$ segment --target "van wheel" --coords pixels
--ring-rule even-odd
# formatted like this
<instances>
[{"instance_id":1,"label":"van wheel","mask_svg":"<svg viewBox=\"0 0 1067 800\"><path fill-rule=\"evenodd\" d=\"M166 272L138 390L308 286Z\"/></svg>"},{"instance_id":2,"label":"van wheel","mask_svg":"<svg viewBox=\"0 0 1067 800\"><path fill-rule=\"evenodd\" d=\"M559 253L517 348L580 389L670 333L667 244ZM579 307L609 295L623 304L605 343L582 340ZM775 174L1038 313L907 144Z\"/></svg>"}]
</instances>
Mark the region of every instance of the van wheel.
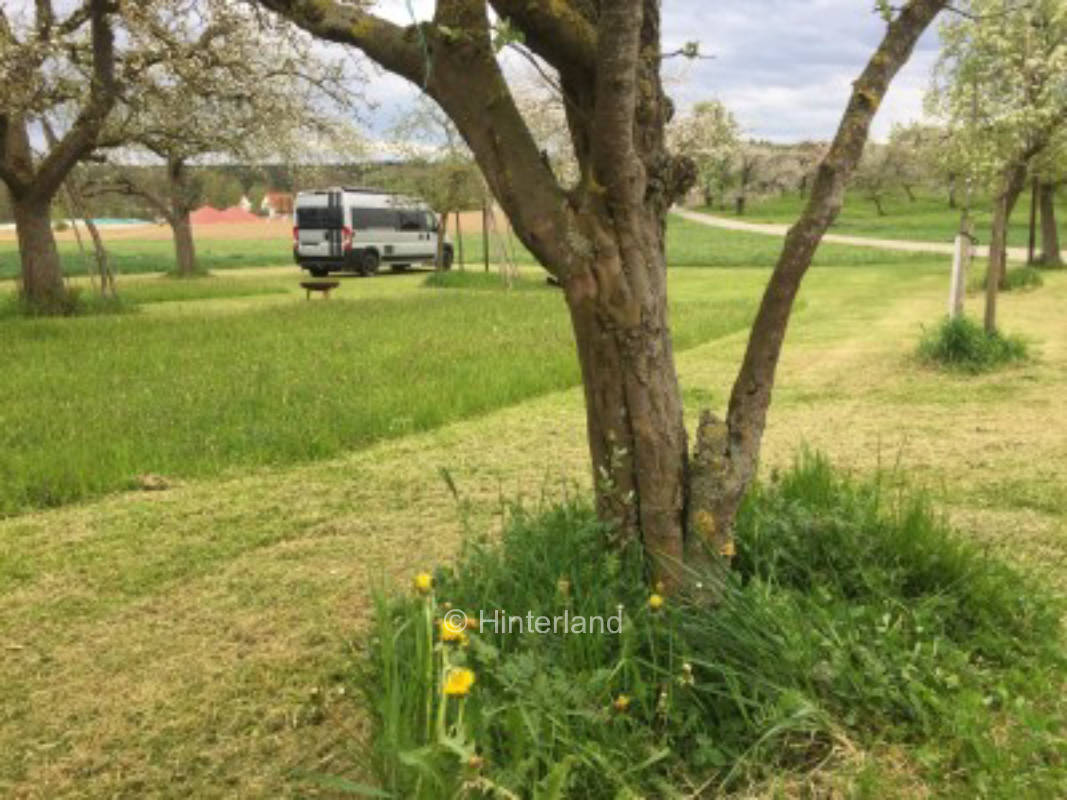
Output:
<instances>
[{"instance_id":1,"label":"van wheel","mask_svg":"<svg viewBox=\"0 0 1067 800\"><path fill-rule=\"evenodd\" d=\"M367 250L363 255L362 261L360 265L360 273L365 276L377 274L380 264L380 259L378 253L373 250Z\"/></svg>"},{"instance_id":2,"label":"van wheel","mask_svg":"<svg viewBox=\"0 0 1067 800\"><path fill-rule=\"evenodd\" d=\"M411 265L409 264L391 264L391 270L396 273L406 272L410 269Z\"/></svg>"}]
</instances>

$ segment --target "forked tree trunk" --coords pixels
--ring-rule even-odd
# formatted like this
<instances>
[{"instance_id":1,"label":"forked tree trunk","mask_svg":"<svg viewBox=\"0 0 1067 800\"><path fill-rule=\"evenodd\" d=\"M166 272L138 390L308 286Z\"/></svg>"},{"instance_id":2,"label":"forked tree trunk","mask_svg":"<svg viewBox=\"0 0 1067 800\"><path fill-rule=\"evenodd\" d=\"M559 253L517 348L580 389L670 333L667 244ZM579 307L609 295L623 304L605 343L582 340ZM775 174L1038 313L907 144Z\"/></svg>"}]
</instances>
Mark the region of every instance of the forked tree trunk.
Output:
<instances>
[{"instance_id":1,"label":"forked tree trunk","mask_svg":"<svg viewBox=\"0 0 1067 800\"><path fill-rule=\"evenodd\" d=\"M60 310L66 302L67 290L63 280L60 260L51 223L50 201L31 197L12 198L12 202L21 263L21 296L32 308L45 312Z\"/></svg>"},{"instance_id":2,"label":"forked tree trunk","mask_svg":"<svg viewBox=\"0 0 1067 800\"><path fill-rule=\"evenodd\" d=\"M998 291L1004 286L1006 271L1007 234L1012 210L1025 184L1026 168L1024 164L1015 164L1006 169L1001 177L999 191L995 197L991 230L986 287L986 300L984 322L985 330L992 334L996 329L996 308Z\"/></svg>"},{"instance_id":3,"label":"forked tree trunk","mask_svg":"<svg viewBox=\"0 0 1067 800\"><path fill-rule=\"evenodd\" d=\"M1059 236L1055 212L1055 199L1056 185L1050 182L1045 182L1040 185L1039 200L1042 252L1040 259L1041 264L1048 267L1059 266L1063 264L1060 248Z\"/></svg>"},{"instance_id":4,"label":"forked tree trunk","mask_svg":"<svg viewBox=\"0 0 1067 800\"><path fill-rule=\"evenodd\" d=\"M562 284L574 328L587 405L588 435L600 513L618 524L620 539L642 538L653 579L669 591L682 588L681 563L703 560L704 543L725 542L713 557L732 555L730 532L737 506L755 472L776 367L793 300L820 239L838 212L846 183L863 151L871 121L889 84L934 16L947 4L942 0L907 0L888 26L880 46L856 81L837 134L815 174L808 205L790 233L762 300L724 422L704 413L690 463L667 317L664 237L666 210L693 185L695 166L666 152L663 133L672 108L661 90L660 0L615 0L603 3L550 3L496 0L491 4L523 32L526 46L558 70L572 144L583 175L577 187L563 189L546 166L508 88L493 50L486 3L437 2L433 26L401 28L350 3L259 0L320 36L356 45L378 63L419 85L441 105L460 131L523 243ZM749 179L739 180L738 212L742 214Z\"/></svg>"}]
</instances>

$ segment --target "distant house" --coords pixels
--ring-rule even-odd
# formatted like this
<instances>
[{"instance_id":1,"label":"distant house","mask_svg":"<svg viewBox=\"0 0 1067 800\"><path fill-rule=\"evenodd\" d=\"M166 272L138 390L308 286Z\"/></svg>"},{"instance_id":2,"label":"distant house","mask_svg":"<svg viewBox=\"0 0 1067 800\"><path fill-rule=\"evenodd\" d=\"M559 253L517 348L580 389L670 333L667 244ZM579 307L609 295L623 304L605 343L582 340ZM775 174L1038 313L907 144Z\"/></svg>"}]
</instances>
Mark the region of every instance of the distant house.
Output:
<instances>
[{"instance_id":1,"label":"distant house","mask_svg":"<svg viewBox=\"0 0 1067 800\"><path fill-rule=\"evenodd\" d=\"M293 198L292 194L283 192L269 191L265 195L261 203L261 211L266 212L267 216L272 219L278 217L293 214Z\"/></svg>"}]
</instances>

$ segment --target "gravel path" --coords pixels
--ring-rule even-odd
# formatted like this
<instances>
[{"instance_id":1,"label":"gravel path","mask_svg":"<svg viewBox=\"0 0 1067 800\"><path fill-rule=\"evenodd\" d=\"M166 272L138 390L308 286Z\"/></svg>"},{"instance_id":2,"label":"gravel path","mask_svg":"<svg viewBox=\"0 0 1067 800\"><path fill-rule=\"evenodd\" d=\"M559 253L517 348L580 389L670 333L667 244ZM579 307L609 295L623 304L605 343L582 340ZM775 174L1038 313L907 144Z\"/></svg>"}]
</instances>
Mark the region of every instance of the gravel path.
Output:
<instances>
[{"instance_id":1,"label":"gravel path","mask_svg":"<svg viewBox=\"0 0 1067 800\"><path fill-rule=\"evenodd\" d=\"M927 242L907 240L881 239L842 235L829 233L823 236L824 242L889 250L932 253L952 255L954 251L954 244L950 242ZM672 212L688 220L702 224L727 229L774 236L784 236L789 228L786 224L743 222L738 220L716 216L675 207ZM1024 248L1008 248L1008 258L1012 261L1026 262L1027 253ZM988 246L977 246L976 256L984 258L988 256Z\"/></svg>"}]
</instances>

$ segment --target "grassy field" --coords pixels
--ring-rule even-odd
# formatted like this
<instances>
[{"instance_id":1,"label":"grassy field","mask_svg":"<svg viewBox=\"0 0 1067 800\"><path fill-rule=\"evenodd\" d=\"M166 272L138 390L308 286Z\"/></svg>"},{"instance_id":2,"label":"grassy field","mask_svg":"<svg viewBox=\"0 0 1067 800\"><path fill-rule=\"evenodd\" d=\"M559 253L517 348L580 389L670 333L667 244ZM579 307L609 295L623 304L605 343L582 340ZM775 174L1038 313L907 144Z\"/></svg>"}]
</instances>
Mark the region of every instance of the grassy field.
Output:
<instances>
[{"instance_id":1,"label":"grassy field","mask_svg":"<svg viewBox=\"0 0 1067 800\"><path fill-rule=\"evenodd\" d=\"M879 216L873 203L856 191L847 194L843 210L831 229L834 233L875 238L944 242L951 242L959 226L961 210L948 208L947 197L918 194L914 203L901 193L890 193L884 203L886 216ZM798 216L804 201L793 192L785 196L764 198L750 203L742 220L754 222L792 223ZM1030 193L1025 191L1014 208L1009 233L1009 246L1025 247L1028 241L1030 206ZM987 198L975 198L973 205L973 215L976 227L975 232L981 243L988 244L991 218L991 205ZM1067 241L1067 201L1061 195L1057 208L1057 219L1061 233L1061 242ZM700 209L724 216L734 216L732 210ZM1040 230L1038 230L1038 247L1040 247Z\"/></svg>"},{"instance_id":2,"label":"grassy field","mask_svg":"<svg viewBox=\"0 0 1067 800\"><path fill-rule=\"evenodd\" d=\"M65 499L29 496L24 474L67 477L83 498L126 485L143 470L172 479L166 491L128 491L0 519L0 793L17 798L134 797L195 798L336 796L308 781L308 772L365 778L363 711L352 699L351 657L365 647L371 586L409 579L411 572L454 556L464 528L498 530L502 501L524 496L531 506L589 487L583 408L558 293L538 286L522 292L422 288L422 275L345 280L334 300L306 302L291 271L229 272L224 289L188 289L187 299L160 303L172 283L145 277L140 313L73 320L1 320L4 484L22 481L15 507ZM825 253L807 280L787 343L766 437L763 472L789 465L802 442L823 450L841 467L865 473L892 466L895 480L926 488L965 537L1067 590L1060 566L1067 555L1067 437L1057 405L1067 391L1067 275L1050 274L1043 289L1002 297L1002 324L1030 339L1037 360L990 375L968 378L920 367L913 354L922 327L940 319L947 289L947 265L936 259L903 259L842 247ZM722 410L746 338L741 327L766 281L765 260L774 240L675 224L671 248L681 261L736 264L670 272L679 372L690 422L703 404ZM913 745L876 741L858 743L820 775L820 787L843 796L935 796L952 776L954 739ZM1064 737L1062 729L1029 729L1024 718L1000 714L980 721L996 730L1004 755L988 754L983 777L992 797L1027 769L1055 769L1025 759ZM1046 698L1047 712L1063 711L1063 693ZM460 506L439 473L449 471Z\"/></svg>"}]
</instances>

